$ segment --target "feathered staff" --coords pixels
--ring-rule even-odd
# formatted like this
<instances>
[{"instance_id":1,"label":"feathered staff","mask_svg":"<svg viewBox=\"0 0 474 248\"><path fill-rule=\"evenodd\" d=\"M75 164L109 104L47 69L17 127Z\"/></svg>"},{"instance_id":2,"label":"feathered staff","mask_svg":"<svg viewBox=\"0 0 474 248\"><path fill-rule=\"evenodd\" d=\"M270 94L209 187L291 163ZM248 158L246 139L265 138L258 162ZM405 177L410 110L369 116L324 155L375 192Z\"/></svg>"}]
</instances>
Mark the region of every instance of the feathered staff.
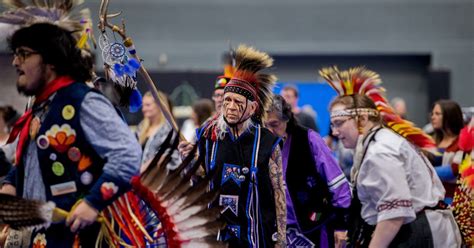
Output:
<instances>
[{"instance_id":1,"label":"feathered staff","mask_svg":"<svg viewBox=\"0 0 474 248\"><path fill-rule=\"evenodd\" d=\"M171 132L162 146L148 167L141 176L134 177L131 182L133 189L116 200L101 213L98 221L103 225L97 242L98 246L105 240L110 247L225 247L225 244L216 240L218 231L224 227L224 223L218 219L220 212L220 208L208 208L208 204L212 203L219 192L208 190L210 175L196 185L191 185L190 180L202 161L193 162L193 156L187 157L177 169L170 171L166 165L171 159L172 152L177 148L178 138L172 139ZM37 201L27 200L12 196L0 194L0 223L5 223L16 229L29 228L39 226L48 226L53 222L63 222L67 217L67 212L56 208L53 202L46 203Z\"/></svg>"},{"instance_id":2,"label":"feathered staff","mask_svg":"<svg viewBox=\"0 0 474 248\"><path fill-rule=\"evenodd\" d=\"M128 60L125 64L115 63L112 65L106 62L104 66L107 76L113 80L120 80L120 78L130 78L125 75L127 74L132 75L136 69L144 79L156 102L162 111L164 116L173 128L175 132L179 133L179 128L164 100L159 96L158 91L153 81L145 68L141 63L141 60L137 54L135 48L132 38L127 35L125 28L125 21L122 19L122 27L111 24L108 19L119 16L121 12L108 15L109 0L102 0L101 2L99 15L99 29L102 33L102 37L105 39L107 28L120 35L123 41L123 45L128 49L129 55L134 60ZM114 47L110 47L113 53L121 55L126 52L119 46L116 46L116 50ZM135 98L141 98L136 94L139 94L135 92ZM179 134L181 139L185 140L184 136ZM132 72L128 73L129 67ZM133 85L134 88L137 85Z\"/></svg>"},{"instance_id":3,"label":"feathered staff","mask_svg":"<svg viewBox=\"0 0 474 248\"><path fill-rule=\"evenodd\" d=\"M355 94L366 95L374 102L386 125L419 147L431 151L436 147L434 140L411 122L403 119L397 114L389 104L385 96L385 90L381 85L382 82L378 74L363 67L359 67L351 68L347 71L341 71L335 66L332 67L324 68L319 71L320 76L324 78L337 93L342 96Z\"/></svg>"}]
</instances>

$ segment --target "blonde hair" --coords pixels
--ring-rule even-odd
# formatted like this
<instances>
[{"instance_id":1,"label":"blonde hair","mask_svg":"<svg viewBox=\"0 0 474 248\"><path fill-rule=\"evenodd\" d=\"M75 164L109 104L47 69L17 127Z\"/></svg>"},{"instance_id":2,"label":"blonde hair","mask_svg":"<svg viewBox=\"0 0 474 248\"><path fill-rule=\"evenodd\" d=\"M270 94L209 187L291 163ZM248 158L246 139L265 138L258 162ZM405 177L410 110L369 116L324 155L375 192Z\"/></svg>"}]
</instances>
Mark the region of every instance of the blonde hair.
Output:
<instances>
[{"instance_id":1,"label":"blonde hair","mask_svg":"<svg viewBox=\"0 0 474 248\"><path fill-rule=\"evenodd\" d=\"M152 126L151 125L150 121L148 118L144 118L140 123L138 127L138 134L139 142L142 146L144 144L148 137L147 136L148 132ZM167 95L160 91L158 91L158 94L160 98L165 100L166 104L168 104L167 108L171 109L170 103L168 99ZM164 114L163 116L163 112L160 108L159 118L159 122L158 125L162 125L165 121ZM150 91L149 91L144 94L143 98L148 97L150 97L154 99L153 96ZM158 106L155 101L154 103L158 109Z\"/></svg>"}]
</instances>

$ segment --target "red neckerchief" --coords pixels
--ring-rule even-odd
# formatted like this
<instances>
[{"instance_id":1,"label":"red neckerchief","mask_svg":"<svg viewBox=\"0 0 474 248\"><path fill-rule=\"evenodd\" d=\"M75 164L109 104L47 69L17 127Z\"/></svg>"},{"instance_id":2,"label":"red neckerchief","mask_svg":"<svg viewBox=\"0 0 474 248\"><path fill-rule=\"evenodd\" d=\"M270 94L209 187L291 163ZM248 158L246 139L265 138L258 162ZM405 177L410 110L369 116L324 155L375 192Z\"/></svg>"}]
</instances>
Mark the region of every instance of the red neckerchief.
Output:
<instances>
[{"instance_id":1,"label":"red neckerchief","mask_svg":"<svg viewBox=\"0 0 474 248\"><path fill-rule=\"evenodd\" d=\"M16 165L20 161L24 145L28 139L29 131L30 124L33 117L32 108L31 108L21 116L18 120L14 125L9 137L7 143L11 143L20 135L16 151ZM59 76L45 86L43 90L40 93L36 94L35 103L34 101L33 107L37 106L48 99L53 93L63 88L68 86L74 82L72 78L68 76Z\"/></svg>"}]
</instances>

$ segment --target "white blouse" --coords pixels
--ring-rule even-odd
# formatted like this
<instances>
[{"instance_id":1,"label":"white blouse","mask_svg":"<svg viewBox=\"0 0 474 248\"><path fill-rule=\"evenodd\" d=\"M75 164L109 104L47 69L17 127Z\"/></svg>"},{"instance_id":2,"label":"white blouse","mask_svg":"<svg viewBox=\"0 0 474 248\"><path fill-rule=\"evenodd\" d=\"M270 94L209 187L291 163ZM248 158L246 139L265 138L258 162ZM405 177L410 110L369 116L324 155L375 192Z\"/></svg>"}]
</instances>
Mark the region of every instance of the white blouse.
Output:
<instances>
[{"instance_id":1,"label":"white blouse","mask_svg":"<svg viewBox=\"0 0 474 248\"><path fill-rule=\"evenodd\" d=\"M390 130L382 127L375 135L375 139L364 141L370 142L360 168L356 183L358 196L362 204L361 216L369 225L374 225L384 220L403 217L405 223L415 220L417 212L421 211L425 206L434 207L439 201L444 199L445 191L439 178L430 163L424 156L420 156L421 152L416 150L407 140Z\"/></svg>"}]
</instances>

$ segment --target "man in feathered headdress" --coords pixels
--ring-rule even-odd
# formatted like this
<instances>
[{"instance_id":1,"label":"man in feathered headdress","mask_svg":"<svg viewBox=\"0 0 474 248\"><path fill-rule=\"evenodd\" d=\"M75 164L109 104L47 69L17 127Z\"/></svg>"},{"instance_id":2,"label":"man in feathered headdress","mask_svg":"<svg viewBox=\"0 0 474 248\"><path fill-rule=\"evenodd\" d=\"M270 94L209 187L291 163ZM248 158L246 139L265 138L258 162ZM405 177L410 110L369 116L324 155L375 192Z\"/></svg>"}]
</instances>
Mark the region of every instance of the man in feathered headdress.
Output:
<instances>
[{"instance_id":1,"label":"man in feathered headdress","mask_svg":"<svg viewBox=\"0 0 474 248\"><path fill-rule=\"evenodd\" d=\"M130 187L129 181L132 176L137 175L140 163L141 149L133 135L107 99L87 86L84 82L91 79L92 62L87 60L80 48L81 39L75 33L82 30L84 20L74 21L69 14L74 5L74 1L34 1L34 6L26 6L20 1L10 2L13 11L2 13L0 21L5 22L17 21L21 28L14 32L9 41L9 45L14 55L12 63L18 74L17 85L18 91L27 96L35 96L33 106L16 123L9 140L11 142L18 138L16 165L5 181L2 192L8 192L29 199L54 202L57 207L70 212L66 223L55 223L47 228L35 229L31 236L31 246L36 247L70 247L74 244L84 247L94 247L100 226L95 220L101 211Z\"/></svg>"},{"instance_id":2,"label":"man in feathered headdress","mask_svg":"<svg viewBox=\"0 0 474 248\"><path fill-rule=\"evenodd\" d=\"M220 232L219 239L229 242L231 247L271 247L275 245L282 247L285 245L286 214L286 207L281 166L281 157L278 145L279 139L273 136L270 131L260 126L259 121L271 96L272 88L276 79L273 75L265 74L260 71L271 66L273 61L267 54L241 44L236 51L236 70L224 89L222 110L218 118L209 121L206 126L198 130L198 142L200 158L205 159L206 174L215 175L212 181L212 188L220 190L219 198L212 204L222 206L222 217L227 224L226 228ZM187 147L180 146L182 153Z\"/></svg>"}]
</instances>

